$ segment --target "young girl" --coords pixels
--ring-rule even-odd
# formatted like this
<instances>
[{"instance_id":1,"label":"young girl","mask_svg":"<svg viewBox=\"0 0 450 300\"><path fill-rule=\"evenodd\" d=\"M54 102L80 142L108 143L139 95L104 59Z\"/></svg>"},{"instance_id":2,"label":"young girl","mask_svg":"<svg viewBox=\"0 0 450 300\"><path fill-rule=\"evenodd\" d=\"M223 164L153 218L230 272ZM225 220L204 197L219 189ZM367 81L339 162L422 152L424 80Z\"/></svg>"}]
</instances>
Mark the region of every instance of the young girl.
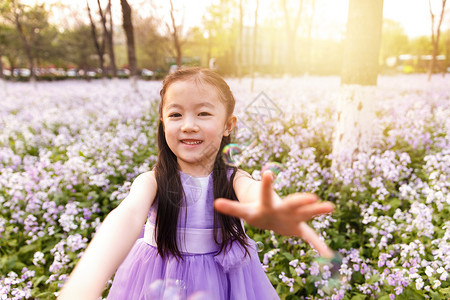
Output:
<instances>
[{"instance_id":1,"label":"young girl","mask_svg":"<svg viewBox=\"0 0 450 300\"><path fill-rule=\"evenodd\" d=\"M228 85L219 75L207 69L189 68L177 71L165 78L160 95L158 138L159 156L153 170L140 175L134 180L129 195L107 216L60 293L59 299L98 299L111 276L116 272L108 299L151 299L165 282L175 283L177 297L182 300L202 292L206 299L279 299L264 271L258 258L255 243L245 233L241 219L256 227L272 230L283 235L300 237L311 244L323 256L332 257L333 253L305 222L318 214L330 213L334 206L328 202L318 202L316 195L301 193L291 194L282 200L272 189L273 174L264 171L261 181L256 181L247 173L234 167L226 166L221 157L222 150L230 141L230 136L236 124L236 118L233 114L235 101ZM138 238L146 222L144 238Z\"/></svg>"}]
</instances>

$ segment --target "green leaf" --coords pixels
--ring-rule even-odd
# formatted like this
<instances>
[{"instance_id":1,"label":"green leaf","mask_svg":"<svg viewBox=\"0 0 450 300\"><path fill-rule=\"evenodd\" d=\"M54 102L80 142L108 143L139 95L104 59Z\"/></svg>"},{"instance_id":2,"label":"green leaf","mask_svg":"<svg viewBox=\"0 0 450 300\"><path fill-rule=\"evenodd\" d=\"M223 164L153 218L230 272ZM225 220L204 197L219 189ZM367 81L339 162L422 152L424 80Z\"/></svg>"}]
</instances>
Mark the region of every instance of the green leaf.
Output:
<instances>
[{"instance_id":1,"label":"green leaf","mask_svg":"<svg viewBox=\"0 0 450 300\"><path fill-rule=\"evenodd\" d=\"M350 299L352 300L365 300L366 298L366 296L362 294L357 294Z\"/></svg>"},{"instance_id":2,"label":"green leaf","mask_svg":"<svg viewBox=\"0 0 450 300\"><path fill-rule=\"evenodd\" d=\"M19 254L25 254L32 251L35 251L39 246L38 244L34 243L35 244L31 244L21 247L19 251Z\"/></svg>"},{"instance_id":3,"label":"green leaf","mask_svg":"<svg viewBox=\"0 0 450 300\"><path fill-rule=\"evenodd\" d=\"M293 255L287 252L283 252L282 255L288 259L290 261L294 260L295 258Z\"/></svg>"},{"instance_id":4,"label":"green leaf","mask_svg":"<svg viewBox=\"0 0 450 300\"><path fill-rule=\"evenodd\" d=\"M440 289L440 291L442 294L442 295L446 296L450 296L450 287L446 288Z\"/></svg>"},{"instance_id":5,"label":"green leaf","mask_svg":"<svg viewBox=\"0 0 450 300\"><path fill-rule=\"evenodd\" d=\"M434 292L431 292L432 299L435 300L440 300L441 298L438 293Z\"/></svg>"},{"instance_id":6,"label":"green leaf","mask_svg":"<svg viewBox=\"0 0 450 300\"><path fill-rule=\"evenodd\" d=\"M373 284L378 281L380 280L380 278L379 274L375 274L366 282L369 284Z\"/></svg>"}]
</instances>

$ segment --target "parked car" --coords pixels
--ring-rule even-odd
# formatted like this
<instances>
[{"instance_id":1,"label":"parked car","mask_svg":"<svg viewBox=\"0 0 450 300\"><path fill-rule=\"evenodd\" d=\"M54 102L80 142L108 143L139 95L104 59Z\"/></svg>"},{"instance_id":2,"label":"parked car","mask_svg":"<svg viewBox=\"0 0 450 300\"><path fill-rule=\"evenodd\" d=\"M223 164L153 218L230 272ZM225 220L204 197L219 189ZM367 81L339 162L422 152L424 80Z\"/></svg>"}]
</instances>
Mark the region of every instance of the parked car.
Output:
<instances>
[{"instance_id":1,"label":"parked car","mask_svg":"<svg viewBox=\"0 0 450 300\"><path fill-rule=\"evenodd\" d=\"M154 72L148 69L144 69L146 68L142 69L141 74L141 76L146 77L150 77L154 75Z\"/></svg>"}]
</instances>

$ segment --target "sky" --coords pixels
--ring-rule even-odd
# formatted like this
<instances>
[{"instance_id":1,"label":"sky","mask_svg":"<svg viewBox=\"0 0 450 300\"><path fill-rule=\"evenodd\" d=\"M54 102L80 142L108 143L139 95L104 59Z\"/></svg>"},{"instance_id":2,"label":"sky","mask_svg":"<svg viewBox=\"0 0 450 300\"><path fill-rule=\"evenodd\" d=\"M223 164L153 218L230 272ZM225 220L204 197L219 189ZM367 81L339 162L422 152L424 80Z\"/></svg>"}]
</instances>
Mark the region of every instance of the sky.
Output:
<instances>
[{"instance_id":1,"label":"sky","mask_svg":"<svg viewBox=\"0 0 450 300\"><path fill-rule=\"evenodd\" d=\"M394 20L402 24L406 34L410 37L416 37L431 34L431 27L430 14L427 0L384 0L383 17ZM348 6L348 0L316 0L315 23L319 20L323 23L319 30L321 32L315 34L321 37L342 37L342 33L345 28ZM217 2L218 0L213 1L203 0L191 0L187 1L177 0L173 0L174 5L178 8L178 12L182 17L184 21L185 27L194 26L199 26L206 8L211 2ZM169 1L165 0L128 0L134 9L139 9L140 13L151 12L151 2L157 12L169 20ZM43 2L48 4L57 3L62 3L82 12L85 16L85 0L79 0L73 1L69 0L20 0L27 3ZM264 16L273 13L269 5L272 1L264 0L260 2L260 18L264 20ZM62 22L66 22L69 18L56 10L54 12L54 18ZM118 0L112 0L114 10L117 16L120 17L120 5ZM440 11L439 4L442 0L431 0L433 6L436 12ZM450 8L447 7L448 12L446 22L444 22L443 27L448 27L450 23ZM96 4L96 0L89 0L93 8ZM246 22L252 25L253 21L249 17ZM244 1L251 5L254 0Z\"/></svg>"}]
</instances>

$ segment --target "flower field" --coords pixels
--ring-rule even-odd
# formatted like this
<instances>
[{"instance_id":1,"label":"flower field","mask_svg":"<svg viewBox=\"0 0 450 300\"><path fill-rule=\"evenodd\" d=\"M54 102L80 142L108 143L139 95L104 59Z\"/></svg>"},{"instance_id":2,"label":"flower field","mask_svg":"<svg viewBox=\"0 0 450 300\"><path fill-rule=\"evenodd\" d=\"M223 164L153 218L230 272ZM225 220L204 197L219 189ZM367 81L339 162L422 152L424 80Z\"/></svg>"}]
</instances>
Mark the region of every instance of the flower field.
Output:
<instances>
[{"instance_id":1,"label":"flower field","mask_svg":"<svg viewBox=\"0 0 450 300\"><path fill-rule=\"evenodd\" d=\"M252 141L241 167L258 179L260 170L267 162L278 162L283 167L274 187L281 195L301 191L313 192L337 205L335 213L317 218L310 223L330 246L342 255L342 263L338 270L332 270L332 265L319 259L315 250L299 240L248 227L246 232L263 246L259 256L269 278L282 299L450 299L450 79L437 76L428 84L424 75L379 77L376 108L374 151L371 155L360 154L349 169L331 169L331 147L336 105L339 98L339 77L317 77L270 79L256 79L254 92L250 92L250 80L227 79L237 100L236 115L246 121L246 107L260 92L264 92L283 111L283 116L267 123L265 127L250 128ZM38 83L36 87L26 83L9 83L0 90L0 299L53 299L74 266L104 217L126 197L132 181L138 174L151 169L156 160L156 128L160 81L139 82L139 93L134 92L127 81L65 81L54 83ZM234 143L249 145L248 135L238 135Z\"/></svg>"}]
</instances>

